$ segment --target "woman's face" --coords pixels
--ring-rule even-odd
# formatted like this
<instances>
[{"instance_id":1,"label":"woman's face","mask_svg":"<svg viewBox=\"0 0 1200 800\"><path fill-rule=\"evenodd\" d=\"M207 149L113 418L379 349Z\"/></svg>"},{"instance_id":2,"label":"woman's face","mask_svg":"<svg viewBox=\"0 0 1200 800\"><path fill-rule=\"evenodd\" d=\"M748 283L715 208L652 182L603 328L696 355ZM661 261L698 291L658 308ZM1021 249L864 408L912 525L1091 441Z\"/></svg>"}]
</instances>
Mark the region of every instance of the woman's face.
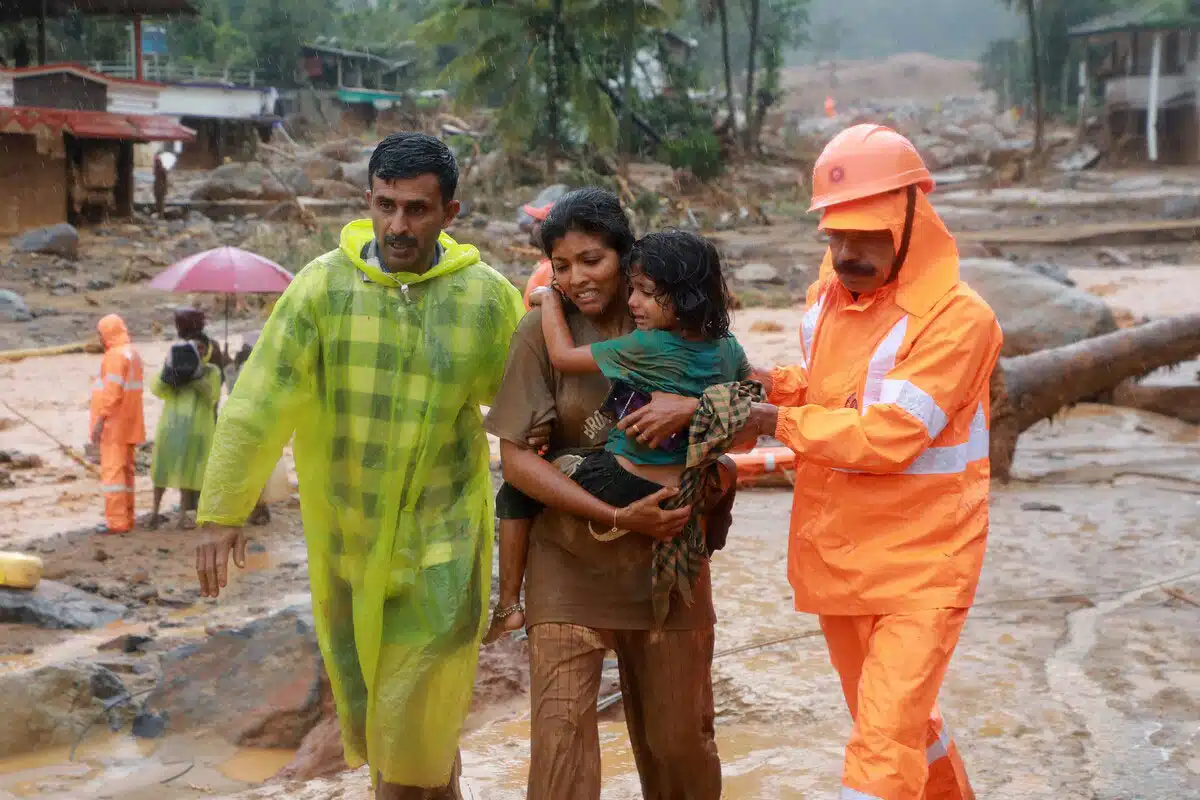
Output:
<instances>
[{"instance_id":1,"label":"woman's face","mask_svg":"<svg viewBox=\"0 0 1200 800\"><path fill-rule=\"evenodd\" d=\"M572 230L555 243L551 256L554 281L566 297L572 301L586 317L602 315L617 297L623 286L620 268L620 255L601 238L593 234Z\"/></svg>"}]
</instances>

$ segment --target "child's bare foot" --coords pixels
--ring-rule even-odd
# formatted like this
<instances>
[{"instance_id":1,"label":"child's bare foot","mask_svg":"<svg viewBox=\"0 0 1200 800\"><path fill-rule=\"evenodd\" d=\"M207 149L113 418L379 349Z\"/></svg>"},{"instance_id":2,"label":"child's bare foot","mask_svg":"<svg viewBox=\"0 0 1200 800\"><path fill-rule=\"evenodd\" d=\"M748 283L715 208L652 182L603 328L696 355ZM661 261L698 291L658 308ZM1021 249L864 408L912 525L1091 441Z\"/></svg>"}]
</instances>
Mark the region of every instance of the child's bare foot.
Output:
<instances>
[{"instance_id":1,"label":"child's bare foot","mask_svg":"<svg viewBox=\"0 0 1200 800\"><path fill-rule=\"evenodd\" d=\"M525 615L523 605L519 602L505 607L498 607L493 614L491 625L483 640L483 644L490 644L505 636L513 633L523 628L525 623Z\"/></svg>"}]
</instances>

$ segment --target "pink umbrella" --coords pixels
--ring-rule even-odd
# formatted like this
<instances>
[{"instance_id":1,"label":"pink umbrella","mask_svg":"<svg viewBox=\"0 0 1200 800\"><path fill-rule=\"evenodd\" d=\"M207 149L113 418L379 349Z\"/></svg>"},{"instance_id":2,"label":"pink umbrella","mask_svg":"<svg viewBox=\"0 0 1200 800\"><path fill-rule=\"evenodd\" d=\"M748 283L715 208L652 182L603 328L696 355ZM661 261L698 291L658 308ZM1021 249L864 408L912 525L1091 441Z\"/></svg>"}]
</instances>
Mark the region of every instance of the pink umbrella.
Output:
<instances>
[{"instance_id":1,"label":"pink umbrella","mask_svg":"<svg viewBox=\"0 0 1200 800\"><path fill-rule=\"evenodd\" d=\"M196 254L180 261L158 275L150 284L154 288L175 292L205 292L231 294L258 293L282 293L293 279L293 275L276 263L253 253L233 247L224 246Z\"/></svg>"},{"instance_id":2,"label":"pink umbrella","mask_svg":"<svg viewBox=\"0 0 1200 800\"><path fill-rule=\"evenodd\" d=\"M226 295L225 319L226 335L225 347L228 353L228 336L229 294L282 293L293 279L293 275L276 263L253 253L233 247L225 246L195 254L178 262L162 272L151 281L150 286L166 291L186 293L218 293Z\"/></svg>"}]
</instances>

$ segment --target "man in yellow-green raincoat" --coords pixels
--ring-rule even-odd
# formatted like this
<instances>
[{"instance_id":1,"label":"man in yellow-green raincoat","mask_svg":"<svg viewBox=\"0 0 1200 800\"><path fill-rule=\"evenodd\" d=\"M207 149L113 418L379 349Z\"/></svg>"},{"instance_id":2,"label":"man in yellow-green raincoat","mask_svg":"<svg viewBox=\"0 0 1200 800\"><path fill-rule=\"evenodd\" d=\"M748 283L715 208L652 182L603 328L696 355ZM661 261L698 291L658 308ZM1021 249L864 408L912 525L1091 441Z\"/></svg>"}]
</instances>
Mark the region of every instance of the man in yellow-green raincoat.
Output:
<instances>
[{"instance_id":1,"label":"man in yellow-green raincoat","mask_svg":"<svg viewBox=\"0 0 1200 800\"><path fill-rule=\"evenodd\" d=\"M469 705L490 593L493 516L487 445L479 405L489 403L501 379L510 337L524 311L520 293L504 277L483 263L475 247L459 244L442 232L460 210L454 195L459 174L452 153L439 141L421 133L398 133L382 141L370 159L368 196L372 219L352 222L342 230L340 247L308 264L280 298L220 416L197 517L211 532L196 554L202 593L215 597L226 582L228 557L244 565L244 524L282 450L293 434L317 634L336 698L347 762L370 763L376 799L458 798L457 739Z\"/></svg>"}]
</instances>

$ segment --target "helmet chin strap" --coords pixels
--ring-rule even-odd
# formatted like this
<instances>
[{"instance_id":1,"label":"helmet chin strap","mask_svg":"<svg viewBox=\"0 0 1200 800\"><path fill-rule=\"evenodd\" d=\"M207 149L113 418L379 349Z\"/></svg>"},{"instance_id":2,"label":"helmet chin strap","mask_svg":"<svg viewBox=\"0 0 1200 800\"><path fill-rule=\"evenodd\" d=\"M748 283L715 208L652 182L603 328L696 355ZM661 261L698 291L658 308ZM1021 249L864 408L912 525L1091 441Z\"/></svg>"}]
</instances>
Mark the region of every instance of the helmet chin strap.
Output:
<instances>
[{"instance_id":1,"label":"helmet chin strap","mask_svg":"<svg viewBox=\"0 0 1200 800\"><path fill-rule=\"evenodd\" d=\"M909 185L907 189L907 198L905 220L900 246L897 251L892 268L892 279L896 278L907 257L910 247L914 222L917 193L916 185Z\"/></svg>"}]
</instances>

